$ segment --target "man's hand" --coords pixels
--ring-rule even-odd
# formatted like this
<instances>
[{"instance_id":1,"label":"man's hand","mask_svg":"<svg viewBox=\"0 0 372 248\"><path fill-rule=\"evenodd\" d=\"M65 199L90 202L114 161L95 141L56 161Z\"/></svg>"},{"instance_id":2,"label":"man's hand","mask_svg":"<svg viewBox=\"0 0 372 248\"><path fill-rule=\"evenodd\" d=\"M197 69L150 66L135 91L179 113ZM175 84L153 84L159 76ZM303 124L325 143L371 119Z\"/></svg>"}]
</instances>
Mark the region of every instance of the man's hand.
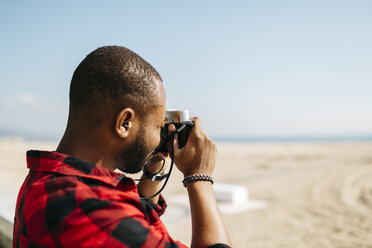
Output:
<instances>
[{"instance_id":1,"label":"man's hand","mask_svg":"<svg viewBox=\"0 0 372 248\"><path fill-rule=\"evenodd\" d=\"M146 165L146 168L150 173L155 174L159 173L162 174L166 170L167 166L165 164L163 168L161 168L163 164L163 160L167 159L168 158L168 154L163 152L159 152L157 153L152 155L148 161Z\"/></svg>"},{"instance_id":2,"label":"man's hand","mask_svg":"<svg viewBox=\"0 0 372 248\"><path fill-rule=\"evenodd\" d=\"M214 170L216 158L216 154L217 150L216 146L204 132L201 126L201 122L200 118L196 117L190 119L194 121L194 127L192 128L185 146L181 149L178 148L178 140L175 136L174 143L174 155L175 163L178 169L186 176L194 174L202 174L211 176ZM169 125L169 130L174 131L175 129L174 125Z\"/></svg>"}]
</instances>

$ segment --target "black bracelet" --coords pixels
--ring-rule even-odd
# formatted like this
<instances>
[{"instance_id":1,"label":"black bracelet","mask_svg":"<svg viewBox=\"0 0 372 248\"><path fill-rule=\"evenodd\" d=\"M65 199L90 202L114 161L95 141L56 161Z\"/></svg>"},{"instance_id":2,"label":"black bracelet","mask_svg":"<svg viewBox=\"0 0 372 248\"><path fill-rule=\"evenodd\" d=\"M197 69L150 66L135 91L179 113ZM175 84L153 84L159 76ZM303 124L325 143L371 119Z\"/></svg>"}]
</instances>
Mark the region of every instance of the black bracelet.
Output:
<instances>
[{"instance_id":1,"label":"black bracelet","mask_svg":"<svg viewBox=\"0 0 372 248\"><path fill-rule=\"evenodd\" d=\"M208 181L212 183L213 185L214 181L212 177L207 175L196 174L194 175L186 176L183 180L182 182L184 187L186 187L187 184L192 181L197 181L199 180L204 181Z\"/></svg>"},{"instance_id":2,"label":"black bracelet","mask_svg":"<svg viewBox=\"0 0 372 248\"><path fill-rule=\"evenodd\" d=\"M149 179L151 179L153 181L161 181L167 177L168 175L167 173L163 174L158 174L160 173L154 174L153 174L147 170L146 166L144 166L143 171L143 175Z\"/></svg>"}]
</instances>

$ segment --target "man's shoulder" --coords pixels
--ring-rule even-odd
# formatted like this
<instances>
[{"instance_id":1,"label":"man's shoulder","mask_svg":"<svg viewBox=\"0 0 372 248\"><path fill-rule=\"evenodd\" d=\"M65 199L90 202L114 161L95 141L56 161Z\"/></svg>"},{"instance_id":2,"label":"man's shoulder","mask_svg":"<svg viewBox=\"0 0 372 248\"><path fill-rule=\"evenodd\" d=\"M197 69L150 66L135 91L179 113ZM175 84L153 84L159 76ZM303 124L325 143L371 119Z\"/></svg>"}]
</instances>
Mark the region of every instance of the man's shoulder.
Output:
<instances>
[{"instance_id":1,"label":"man's shoulder","mask_svg":"<svg viewBox=\"0 0 372 248\"><path fill-rule=\"evenodd\" d=\"M137 201L132 192L127 193L115 188L100 181L94 179L56 173L41 173L31 182L27 182L30 178L25 181L26 187L20 196L19 203L26 219L31 219L35 216L40 214L44 215L47 229L50 230L57 226L69 216L77 216L81 214L85 216L96 215L102 215L113 218L113 214L124 211L128 217L134 211L138 216L138 211L142 206L138 198ZM127 216L121 216L123 218Z\"/></svg>"}]
</instances>

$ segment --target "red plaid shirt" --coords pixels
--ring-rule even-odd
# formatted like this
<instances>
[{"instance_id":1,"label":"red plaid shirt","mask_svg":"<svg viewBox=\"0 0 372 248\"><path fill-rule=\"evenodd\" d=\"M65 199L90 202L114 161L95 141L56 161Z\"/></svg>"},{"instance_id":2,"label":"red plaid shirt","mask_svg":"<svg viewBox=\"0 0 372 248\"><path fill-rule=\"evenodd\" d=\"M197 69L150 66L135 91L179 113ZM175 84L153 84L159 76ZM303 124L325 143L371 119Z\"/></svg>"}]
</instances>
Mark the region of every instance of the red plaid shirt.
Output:
<instances>
[{"instance_id":1,"label":"red plaid shirt","mask_svg":"<svg viewBox=\"0 0 372 248\"><path fill-rule=\"evenodd\" d=\"M166 207L165 200L161 196L158 205L145 200L141 200L134 181L124 175L73 157L55 152L35 151L27 151L27 163L30 171L21 188L18 196L15 217L13 247L148 247L185 247L185 245L173 240L169 235L159 216L163 214Z\"/></svg>"}]
</instances>

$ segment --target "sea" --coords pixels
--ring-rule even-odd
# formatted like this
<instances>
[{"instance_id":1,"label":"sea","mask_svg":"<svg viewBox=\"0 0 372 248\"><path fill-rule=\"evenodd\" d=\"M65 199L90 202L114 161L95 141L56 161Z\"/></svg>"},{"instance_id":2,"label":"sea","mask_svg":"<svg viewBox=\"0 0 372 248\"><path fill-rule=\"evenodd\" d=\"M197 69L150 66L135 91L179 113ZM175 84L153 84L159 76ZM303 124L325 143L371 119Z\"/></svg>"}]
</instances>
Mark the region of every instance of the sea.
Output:
<instances>
[{"instance_id":1,"label":"sea","mask_svg":"<svg viewBox=\"0 0 372 248\"><path fill-rule=\"evenodd\" d=\"M240 143L242 142L246 143L246 142L250 143L263 142L372 142L372 135L333 135L325 136L276 136L254 137L212 137L212 140L216 142Z\"/></svg>"}]
</instances>

